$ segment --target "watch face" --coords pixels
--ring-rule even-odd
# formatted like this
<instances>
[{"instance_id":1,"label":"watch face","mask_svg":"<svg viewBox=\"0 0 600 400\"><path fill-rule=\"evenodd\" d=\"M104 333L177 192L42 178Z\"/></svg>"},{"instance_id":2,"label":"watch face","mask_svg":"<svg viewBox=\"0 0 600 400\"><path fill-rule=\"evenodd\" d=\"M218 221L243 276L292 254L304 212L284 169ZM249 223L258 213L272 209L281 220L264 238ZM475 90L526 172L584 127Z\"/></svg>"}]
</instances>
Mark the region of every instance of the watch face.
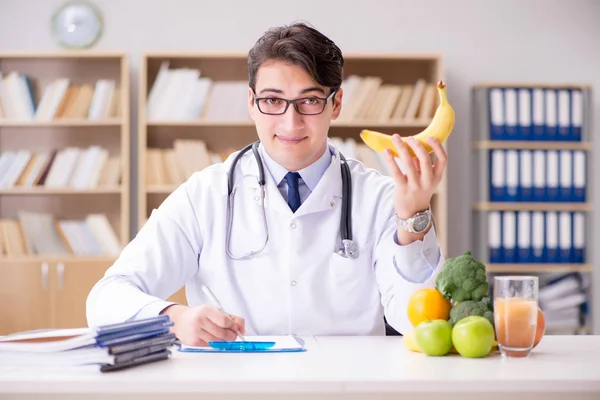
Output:
<instances>
[{"instance_id":1,"label":"watch face","mask_svg":"<svg viewBox=\"0 0 600 400\"><path fill-rule=\"evenodd\" d=\"M416 232L423 232L428 227L429 223L429 216L426 214L423 214L416 216L413 221L413 230Z\"/></svg>"}]
</instances>

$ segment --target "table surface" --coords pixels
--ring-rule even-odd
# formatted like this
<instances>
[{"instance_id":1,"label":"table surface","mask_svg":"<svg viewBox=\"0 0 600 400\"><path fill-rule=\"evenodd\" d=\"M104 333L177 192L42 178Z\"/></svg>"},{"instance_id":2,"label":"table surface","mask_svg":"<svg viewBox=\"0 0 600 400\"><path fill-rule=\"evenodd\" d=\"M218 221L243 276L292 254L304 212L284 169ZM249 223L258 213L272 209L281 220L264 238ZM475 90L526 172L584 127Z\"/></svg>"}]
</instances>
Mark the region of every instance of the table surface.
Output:
<instances>
[{"instance_id":1,"label":"table surface","mask_svg":"<svg viewBox=\"0 0 600 400\"><path fill-rule=\"evenodd\" d=\"M443 357L430 357L409 351L403 345L400 337L305 337L307 351L300 353L243 354L181 353L174 346L172 359L117 372L103 373L87 370L10 367L0 367L0 393L191 393L255 393L276 392L295 393L318 392L322 393L409 392L534 392L539 391L600 392L600 336L545 336L528 359L504 359L497 353L481 359L470 359L455 355Z\"/></svg>"}]
</instances>

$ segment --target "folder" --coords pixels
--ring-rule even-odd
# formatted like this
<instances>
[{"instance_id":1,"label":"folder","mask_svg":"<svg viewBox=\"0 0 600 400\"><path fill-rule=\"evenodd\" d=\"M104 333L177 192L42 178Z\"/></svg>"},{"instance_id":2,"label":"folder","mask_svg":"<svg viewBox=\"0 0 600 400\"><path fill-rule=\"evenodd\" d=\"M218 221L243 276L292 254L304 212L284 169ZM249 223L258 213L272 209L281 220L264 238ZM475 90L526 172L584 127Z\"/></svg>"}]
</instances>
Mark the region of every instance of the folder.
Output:
<instances>
[{"instance_id":1,"label":"folder","mask_svg":"<svg viewBox=\"0 0 600 400\"><path fill-rule=\"evenodd\" d=\"M513 88L505 88L504 91L505 123L504 140L519 140L518 129L518 114L517 93L517 89Z\"/></svg>"},{"instance_id":2,"label":"folder","mask_svg":"<svg viewBox=\"0 0 600 400\"><path fill-rule=\"evenodd\" d=\"M516 220L517 233L516 237L517 241L517 251L516 262L523 263L527 263L531 262L532 254L532 220L530 211L520 211L516 213L517 222Z\"/></svg>"},{"instance_id":3,"label":"folder","mask_svg":"<svg viewBox=\"0 0 600 400\"><path fill-rule=\"evenodd\" d=\"M531 89L527 88L518 88L518 131L517 136L519 140L527 141L532 140L532 93Z\"/></svg>"},{"instance_id":4,"label":"folder","mask_svg":"<svg viewBox=\"0 0 600 400\"><path fill-rule=\"evenodd\" d=\"M502 254L502 240L501 233L502 235L501 218L501 212L497 211L491 211L488 215L488 241L489 263L503 263Z\"/></svg>"},{"instance_id":5,"label":"folder","mask_svg":"<svg viewBox=\"0 0 600 400\"><path fill-rule=\"evenodd\" d=\"M507 150L506 153L505 163L506 179L506 193L505 201L514 202L518 200L519 169L519 154L517 150Z\"/></svg>"},{"instance_id":6,"label":"folder","mask_svg":"<svg viewBox=\"0 0 600 400\"><path fill-rule=\"evenodd\" d=\"M533 193L532 200L538 202L543 202L546 198L546 159L544 150L533 150Z\"/></svg>"},{"instance_id":7,"label":"folder","mask_svg":"<svg viewBox=\"0 0 600 400\"><path fill-rule=\"evenodd\" d=\"M585 223L585 218L583 212L572 212L572 225L573 223L572 231L573 237L572 241L573 249L573 263L585 263L585 248L586 244Z\"/></svg>"},{"instance_id":8,"label":"folder","mask_svg":"<svg viewBox=\"0 0 600 400\"><path fill-rule=\"evenodd\" d=\"M545 108L545 129L544 140L549 141L556 141L557 139L558 126L557 105L557 94L556 89L546 88L544 92Z\"/></svg>"},{"instance_id":9,"label":"folder","mask_svg":"<svg viewBox=\"0 0 600 400\"><path fill-rule=\"evenodd\" d=\"M544 140L545 132L545 105L544 90L541 88L536 88L532 90L532 136L533 140Z\"/></svg>"},{"instance_id":10,"label":"folder","mask_svg":"<svg viewBox=\"0 0 600 400\"><path fill-rule=\"evenodd\" d=\"M571 263L573 260L571 239L572 241L572 230L571 213L564 211L559 213L559 221L558 225L559 233L559 252L558 261L561 263Z\"/></svg>"},{"instance_id":11,"label":"folder","mask_svg":"<svg viewBox=\"0 0 600 400\"><path fill-rule=\"evenodd\" d=\"M490 182L491 185L490 190L490 197L492 202L496 202L505 201L506 197L506 185L505 151L503 150L496 149L490 151L490 175L491 173Z\"/></svg>"},{"instance_id":12,"label":"folder","mask_svg":"<svg viewBox=\"0 0 600 400\"><path fill-rule=\"evenodd\" d=\"M59 366L91 367L101 372L115 371L155 361L168 359L171 353L169 349L175 342L175 335L168 330L173 324L167 314L155 317L87 328L65 329L47 329L22 332L0 337L0 364L12 365Z\"/></svg>"},{"instance_id":13,"label":"folder","mask_svg":"<svg viewBox=\"0 0 600 400\"><path fill-rule=\"evenodd\" d=\"M557 106L558 110L557 136L558 140L563 141L572 141L571 128L571 97L569 89L561 89L557 92L558 93Z\"/></svg>"},{"instance_id":14,"label":"folder","mask_svg":"<svg viewBox=\"0 0 600 400\"><path fill-rule=\"evenodd\" d=\"M583 108L583 104L582 91L579 89L573 89L571 92L571 140L576 141L581 141L582 139Z\"/></svg>"},{"instance_id":15,"label":"folder","mask_svg":"<svg viewBox=\"0 0 600 400\"><path fill-rule=\"evenodd\" d=\"M573 202L586 202L586 154L581 150L577 150L573 152Z\"/></svg>"},{"instance_id":16,"label":"folder","mask_svg":"<svg viewBox=\"0 0 600 400\"><path fill-rule=\"evenodd\" d=\"M544 261L548 263L555 263L559 262L558 251L558 242L559 238L558 229L558 215L556 211L547 211L546 214L546 227L545 247L545 254Z\"/></svg>"},{"instance_id":17,"label":"folder","mask_svg":"<svg viewBox=\"0 0 600 400\"><path fill-rule=\"evenodd\" d=\"M545 251L544 253L545 243L545 219L544 212L540 211L534 211L531 218L532 222L531 224L532 226L531 238L532 244L532 250L531 263L541 263L544 261Z\"/></svg>"},{"instance_id":18,"label":"folder","mask_svg":"<svg viewBox=\"0 0 600 400\"><path fill-rule=\"evenodd\" d=\"M563 202L569 202L573 201L573 169L572 150L561 150L559 155L560 173L559 192L558 201Z\"/></svg>"},{"instance_id":19,"label":"folder","mask_svg":"<svg viewBox=\"0 0 600 400\"><path fill-rule=\"evenodd\" d=\"M521 150L519 153L519 173L518 194L518 198L520 201L527 202L533 201L533 159L531 150Z\"/></svg>"},{"instance_id":20,"label":"folder","mask_svg":"<svg viewBox=\"0 0 600 400\"><path fill-rule=\"evenodd\" d=\"M546 183L546 201L553 202L558 201L559 193L559 164L558 151L554 150L548 150L545 155L546 157L546 166L547 170Z\"/></svg>"},{"instance_id":21,"label":"folder","mask_svg":"<svg viewBox=\"0 0 600 400\"><path fill-rule=\"evenodd\" d=\"M227 342L208 342L209 346L191 346L182 344L178 344L178 351L182 352L199 353L277 353L300 352L306 351L304 340L298 337L289 336L245 336L246 341L238 340Z\"/></svg>"},{"instance_id":22,"label":"folder","mask_svg":"<svg viewBox=\"0 0 600 400\"><path fill-rule=\"evenodd\" d=\"M489 92L490 134L492 140L504 140L505 121L504 102L504 96L502 88L491 88Z\"/></svg>"},{"instance_id":23,"label":"folder","mask_svg":"<svg viewBox=\"0 0 600 400\"><path fill-rule=\"evenodd\" d=\"M518 214L517 227L518 231L517 236L518 249L517 262L522 263L528 263L532 262L532 250L531 231L532 233L531 224L531 213L528 211L519 211Z\"/></svg>"},{"instance_id":24,"label":"folder","mask_svg":"<svg viewBox=\"0 0 600 400\"><path fill-rule=\"evenodd\" d=\"M517 263L517 247L516 238L517 234L516 217L516 212L510 211L504 211L502 221L502 246L504 254L503 255L503 263Z\"/></svg>"}]
</instances>

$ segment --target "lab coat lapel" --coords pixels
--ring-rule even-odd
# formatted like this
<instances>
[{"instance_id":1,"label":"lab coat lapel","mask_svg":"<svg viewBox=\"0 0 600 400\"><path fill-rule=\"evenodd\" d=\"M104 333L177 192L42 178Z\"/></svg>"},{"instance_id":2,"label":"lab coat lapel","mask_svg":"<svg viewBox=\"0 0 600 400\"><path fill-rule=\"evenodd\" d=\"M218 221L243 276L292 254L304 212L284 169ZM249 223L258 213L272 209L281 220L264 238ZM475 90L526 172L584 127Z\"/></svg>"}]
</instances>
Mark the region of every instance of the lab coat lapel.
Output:
<instances>
[{"instance_id":1,"label":"lab coat lapel","mask_svg":"<svg viewBox=\"0 0 600 400\"><path fill-rule=\"evenodd\" d=\"M265 207L272 210L276 210L291 215L293 214L289 206L279 190L271 175L265 165L265 178L266 182L265 189ZM246 167L245 173L244 186L247 191L247 195L251 197L256 203L260 204L262 192L258 179L259 173L258 167L256 159L252 155L251 160Z\"/></svg>"},{"instance_id":2,"label":"lab coat lapel","mask_svg":"<svg viewBox=\"0 0 600 400\"><path fill-rule=\"evenodd\" d=\"M331 163L321 178L312 192L295 213L297 216L334 209L337 202L342 199L342 184L341 167L339 153L335 149Z\"/></svg>"}]
</instances>

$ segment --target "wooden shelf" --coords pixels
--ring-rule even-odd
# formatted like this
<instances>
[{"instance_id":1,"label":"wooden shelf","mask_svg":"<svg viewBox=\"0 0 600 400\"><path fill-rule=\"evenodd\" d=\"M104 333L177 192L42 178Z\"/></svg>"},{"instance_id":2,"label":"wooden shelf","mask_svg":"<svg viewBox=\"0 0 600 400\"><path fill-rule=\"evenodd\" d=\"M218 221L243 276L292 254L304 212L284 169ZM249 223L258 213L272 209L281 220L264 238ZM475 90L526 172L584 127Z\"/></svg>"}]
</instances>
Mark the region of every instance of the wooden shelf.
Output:
<instances>
[{"instance_id":1,"label":"wooden shelf","mask_svg":"<svg viewBox=\"0 0 600 400\"><path fill-rule=\"evenodd\" d=\"M55 188L35 187L33 188L18 188L0 189L0 195L91 195L110 194L119 195L129 189L125 189L118 187L85 189L79 190L80 189L62 188Z\"/></svg>"},{"instance_id":2,"label":"wooden shelf","mask_svg":"<svg viewBox=\"0 0 600 400\"><path fill-rule=\"evenodd\" d=\"M22 121L0 120L0 127L18 127L25 128L48 127L118 127L122 125L123 121L118 119L114 120L97 120L67 119L60 119L62 120L44 121Z\"/></svg>"},{"instance_id":3,"label":"wooden shelf","mask_svg":"<svg viewBox=\"0 0 600 400\"><path fill-rule=\"evenodd\" d=\"M593 207L590 203L575 203L547 202L549 203L541 202L481 202L474 204L473 209L480 211L501 211L505 210L514 211L591 211Z\"/></svg>"},{"instance_id":4,"label":"wooden shelf","mask_svg":"<svg viewBox=\"0 0 600 400\"><path fill-rule=\"evenodd\" d=\"M148 185L150 186L146 186L146 192L149 194L168 194L174 191L178 186L174 185Z\"/></svg>"},{"instance_id":5,"label":"wooden shelf","mask_svg":"<svg viewBox=\"0 0 600 400\"><path fill-rule=\"evenodd\" d=\"M79 50L74 49L67 51L46 51L40 52L18 51L11 51L1 52L0 56L2 60L11 59L29 61L34 61L37 59L46 59L51 61L58 60L62 62L67 62L71 59L76 61L82 59L88 59L103 62L101 61L112 59L122 60L124 55L122 52L100 51Z\"/></svg>"},{"instance_id":6,"label":"wooden shelf","mask_svg":"<svg viewBox=\"0 0 600 400\"><path fill-rule=\"evenodd\" d=\"M507 263L505 264L487 264L486 266L487 272L496 272L519 273L529 273L558 272L562 273L575 272L592 272L594 267L590 264L569 264L565 263L563 264L559 263L555 264L533 264L517 263L511 264Z\"/></svg>"},{"instance_id":7,"label":"wooden shelf","mask_svg":"<svg viewBox=\"0 0 600 400\"><path fill-rule=\"evenodd\" d=\"M114 256L77 256L67 255L63 256L53 255L31 255L33 256L15 257L0 257L0 264L31 263L40 263L75 262L80 263L84 267L86 263L112 263L118 258Z\"/></svg>"},{"instance_id":8,"label":"wooden shelf","mask_svg":"<svg viewBox=\"0 0 600 400\"><path fill-rule=\"evenodd\" d=\"M474 148L479 149L514 149L537 150L582 150L591 151L593 148L593 144L588 142L558 141L478 141L474 143Z\"/></svg>"},{"instance_id":9,"label":"wooden shelf","mask_svg":"<svg viewBox=\"0 0 600 400\"><path fill-rule=\"evenodd\" d=\"M388 61L421 62L421 61L438 63L441 62L441 55L438 53L416 52L412 53L406 52L344 52L344 60L369 62L376 61ZM204 52L168 51L150 51L145 53L145 58L156 59L167 59L180 60L206 58L207 59L229 59L232 61L246 60L248 55L247 52L237 51L208 51Z\"/></svg>"},{"instance_id":10,"label":"wooden shelf","mask_svg":"<svg viewBox=\"0 0 600 400\"><path fill-rule=\"evenodd\" d=\"M149 127L221 127L249 127L254 128L254 121L221 121L199 120L191 120L189 121L149 121L147 125ZM426 128L430 121L392 121L388 122L372 121L362 121L342 122L332 121L331 127L348 128Z\"/></svg>"},{"instance_id":11,"label":"wooden shelf","mask_svg":"<svg viewBox=\"0 0 600 400\"><path fill-rule=\"evenodd\" d=\"M571 83L540 82L482 82L477 84L473 85L474 88L490 88L494 87L513 88L548 88L559 89L563 88L567 89L571 88L576 89L587 89L591 88L591 84Z\"/></svg>"}]
</instances>

